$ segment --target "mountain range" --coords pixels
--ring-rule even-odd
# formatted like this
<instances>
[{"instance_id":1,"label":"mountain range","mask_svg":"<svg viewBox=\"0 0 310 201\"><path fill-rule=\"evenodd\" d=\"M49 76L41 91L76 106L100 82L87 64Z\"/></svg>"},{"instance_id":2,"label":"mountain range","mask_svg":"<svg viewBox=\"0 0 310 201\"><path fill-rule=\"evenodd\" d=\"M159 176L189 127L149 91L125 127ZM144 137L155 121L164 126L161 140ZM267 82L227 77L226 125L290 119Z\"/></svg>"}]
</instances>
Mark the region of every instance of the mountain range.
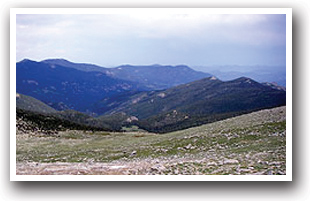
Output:
<instances>
[{"instance_id":1,"label":"mountain range","mask_svg":"<svg viewBox=\"0 0 310 201\"><path fill-rule=\"evenodd\" d=\"M90 72L100 72L110 77L123 80L134 82L141 84L150 89L155 90L165 89L182 84L208 77L212 75L208 73L200 72L196 71L185 65L179 65L175 66L154 64L155 65L143 65L139 66L129 65L123 65L113 68L106 68L99 66L91 64L79 63L75 63L62 59L49 59L41 61L46 64L55 65L76 69L81 71Z\"/></svg>"},{"instance_id":2,"label":"mountain range","mask_svg":"<svg viewBox=\"0 0 310 201\"><path fill-rule=\"evenodd\" d=\"M105 98L126 92L145 91L162 89L203 78L210 75L206 73L197 72L185 66L136 66L126 66L110 69L88 64L80 64L74 63L61 59L54 59L37 62L29 60L24 60L16 64L16 80L17 92L23 94L28 95L40 100L50 106L58 110L71 109L91 113L92 105Z\"/></svg>"},{"instance_id":3,"label":"mountain range","mask_svg":"<svg viewBox=\"0 0 310 201\"><path fill-rule=\"evenodd\" d=\"M134 126L152 132L163 133L199 125L266 108L281 106L286 104L286 93L284 89L273 84L259 83L252 79L244 77L228 81L222 81L209 74L195 71L186 66L163 66L159 65L145 66L135 66L125 65L114 68L105 68L90 64L79 64L60 59L38 61L24 60L16 64L17 108L23 111L31 111L32 115L38 114L65 120L96 129L117 130Z\"/></svg>"}]
</instances>

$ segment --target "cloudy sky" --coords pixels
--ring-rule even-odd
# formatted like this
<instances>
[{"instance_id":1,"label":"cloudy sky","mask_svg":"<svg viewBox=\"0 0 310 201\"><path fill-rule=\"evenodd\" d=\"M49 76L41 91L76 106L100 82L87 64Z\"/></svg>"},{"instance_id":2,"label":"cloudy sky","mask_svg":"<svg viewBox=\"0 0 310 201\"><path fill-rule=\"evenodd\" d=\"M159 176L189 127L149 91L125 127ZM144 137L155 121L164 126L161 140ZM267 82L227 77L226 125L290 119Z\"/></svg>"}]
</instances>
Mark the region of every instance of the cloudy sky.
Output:
<instances>
[{"instance_id":1,"label":"cloudy sky","mask_svg":"<svg viewBox=\"0 0 310 201\"><path fill-rule=\"evenodd\" d=\"M286 59L286 24L285 15L276 14L272 15L238 15L176 14L142 14L116 14L88 15L22 14L18 14L16 18L16 53L17 61L27 58L38 61L50 58L64 58L74 62L92 63L107 67L116 66L123 64L143 65L148 64L167 64L171 65L186 64L190 66L221 65L285 65Z\"/></svg>"}]
</instances>

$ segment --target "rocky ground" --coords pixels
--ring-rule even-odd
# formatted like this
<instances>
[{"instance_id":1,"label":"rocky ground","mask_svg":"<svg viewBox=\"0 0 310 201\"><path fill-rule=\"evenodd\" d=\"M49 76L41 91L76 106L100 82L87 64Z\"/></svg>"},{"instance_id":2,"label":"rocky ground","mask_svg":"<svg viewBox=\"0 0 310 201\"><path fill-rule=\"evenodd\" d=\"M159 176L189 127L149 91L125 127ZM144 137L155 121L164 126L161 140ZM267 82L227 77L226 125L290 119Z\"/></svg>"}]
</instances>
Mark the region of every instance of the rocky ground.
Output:
<instances>
[{"instance_id":1,"label":"rocky ground","mask_svg":"<svg viewBox=\"0 0 310 201\"><path fill-rule=\"evenodd\" d=\"M265 160L260 160L259 158L264 159L259 154L250 156L246 156L240 160L223 158L217 159L212 158L212 157L200 159L182 158L171 158L145 159L133 161L123 161L121 160L108 163L89 162L83 163L70 163L62 162L48 163L26 162L21 162L17 163L17 174L26 175L67 175L65 174L74 175L154 175L225 175L229 174L240 175L248 174L255 175L285 175L285 161L275 161L269 162ZM254 161L247 166L242 165L243 160L250 160ZM257 169L256 165L265 166L259 170ZM266 157L269 153L263 153Z\"/></svg>"},{"instance_id":2,"label":"rocky ground","mask_svg":"<svg viewBox=\"0 0 310 201\"><path fill-rule=\"evenodd\" d=\"M141 132L125 133L111 133L80 131L65 131L48 133L34 129L34 126L20 119L17 120L17 152L16 156L17 162L16 173L30 175L71 174L76 175L80 174L95 175L194 175L279 175L286 174L286 138L285 107L280 107L231 118L226 120L176 132L161 135Z\"/></svg>"}]
</instances>

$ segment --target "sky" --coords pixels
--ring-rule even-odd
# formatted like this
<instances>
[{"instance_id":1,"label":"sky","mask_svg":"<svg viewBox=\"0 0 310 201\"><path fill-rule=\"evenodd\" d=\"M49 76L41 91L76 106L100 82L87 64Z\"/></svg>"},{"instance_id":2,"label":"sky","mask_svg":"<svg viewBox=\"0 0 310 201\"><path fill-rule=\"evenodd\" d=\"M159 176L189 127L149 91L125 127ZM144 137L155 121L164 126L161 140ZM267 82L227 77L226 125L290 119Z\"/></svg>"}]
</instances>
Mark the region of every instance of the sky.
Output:
<instances>
[{"instance_id":1,"label":"sky","mask_svg":"<svg viewBox=\"0 0 310 201\"><path fill-rule=\"evenodd\" d=\"M286 16L278 14L259 14L243 15L239 14L227 15L211 15L199 13L185 14L165 14L95 14L91 15L73 14L18 14L16 18L16 61L27 59L38 61L51 58L63 58L74 62L95 64L106 67L115 67L123 64L142 65L160 64L167 65L176 65L183 64L191 66L228 65L252 65L285 66L286 60Z\"/></svg>"}]
</instances>

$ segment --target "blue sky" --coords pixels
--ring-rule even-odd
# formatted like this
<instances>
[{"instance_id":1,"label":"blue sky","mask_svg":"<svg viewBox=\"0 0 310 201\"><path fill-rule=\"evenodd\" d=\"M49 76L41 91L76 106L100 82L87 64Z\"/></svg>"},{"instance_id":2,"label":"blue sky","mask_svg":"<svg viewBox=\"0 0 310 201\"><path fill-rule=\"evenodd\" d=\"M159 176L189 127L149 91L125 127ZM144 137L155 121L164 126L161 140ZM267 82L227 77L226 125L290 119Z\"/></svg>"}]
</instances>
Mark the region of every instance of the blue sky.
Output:
<instances>
[{"instance_id":1,"label":"blue sky","mask_svg":"<svg viewBox=\"0 0 310 201\"><path fill-rule=\"evenodd\" d=\"M189 14L184 15L174 14L141 15L137 14L126 15L116 14L92 15L58 15L27 14L17 15L16 26L16 55L17 61L27 58L38 61L50 58L64 58L74 62L93 63L106 67L110 67L125 64L141 65L156 64L167 64L171 65L184 64L191 66L234 65L258 65L285 66L286 60L286 24L285 15L265 15L261 14L243 15L223 15Z\"/></svg>"}]
</instances>

